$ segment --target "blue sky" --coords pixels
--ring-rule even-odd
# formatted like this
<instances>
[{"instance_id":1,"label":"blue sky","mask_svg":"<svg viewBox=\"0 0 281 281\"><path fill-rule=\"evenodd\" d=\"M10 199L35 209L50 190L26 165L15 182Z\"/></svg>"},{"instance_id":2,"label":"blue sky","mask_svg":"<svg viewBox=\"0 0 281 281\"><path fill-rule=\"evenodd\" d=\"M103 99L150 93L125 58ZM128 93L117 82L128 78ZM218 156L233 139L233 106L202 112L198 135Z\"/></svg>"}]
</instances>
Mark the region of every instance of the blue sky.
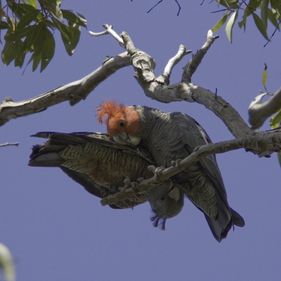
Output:
<instances>
[{"instance_id":1,"label":"blue sky","mask_svg":"<svg viewBox=\"0 0 281 281\"><path fill-rule=\"evenodd\" d=\"M262 159L241 150L218 155L218 160L228 194L230 205L242 214L247 226L230 231L226 240L219 243L214 239L202 214L186 199L183 211L175 218L168 220L166 232L153 228L149 219L151 212L148 204L127 210L113 210L100 204L99 199L90 195L58 169L50 168L30 168L27 164L32 145L41 141L30 137L35 132L45 130L69 132L76 131L104 131L104 127L96 122L95 109L104 100L112 99L128 104L139 104L157 107L167 111L182 111L192 116L202 124L215 142L232 138L223 123L211 112L198 104L179 103L161 104L146 97L134 78L132 68L128 67L119 71L101 85L84 101L73 107L66 103L55 106L39 114L14 120L1 127L0 142L20 142L20 147L9 147L0 149L1 181L0 212L0 240L10 248L15 259L18 281L94 280L103 281L117 280L128 281L158 280L229 281L235 280L279 281L281 274L281 223L280 219L281 205L280 167L275 156L269 159ZM152 55L157 63L156 73L160 73L168 60L177 50L180 43L195 51L204 43L207 31L220 16L209 12L216 9L215 5L200 6L198 1L183 1L181 15L176 17L177 8L174 1L166 1L148 15L146 11L156 2L152 1L69 1L64 2L64 7L80 11L88 20L89 30L101 31L104 23L113 24L117 32L128 31L137 46ZM215 90L235 107L243 117L247 120L247 109L251 100L262 89L261 78L264 62L269 66L268 88L273 91L280 87L280 34L276 35L272 43L264 48L264 40L250 22L245 33L235 27L233 44L228 44L223 31L194 75L193 83ZM1 97L10 96L15 100L27 99L51 89L82 77L99 66L107 55L113 56L124 50L110 37L93 38L84 32L79 45L73 57L67 56L61 43L57 42L57 49L54 59L43 73L32 73L28 68L23 75L21 70L4 66L0 67ZM175 70L171 78L172 82L178 82L185 59Z\"/></svg>"}]
</instances>

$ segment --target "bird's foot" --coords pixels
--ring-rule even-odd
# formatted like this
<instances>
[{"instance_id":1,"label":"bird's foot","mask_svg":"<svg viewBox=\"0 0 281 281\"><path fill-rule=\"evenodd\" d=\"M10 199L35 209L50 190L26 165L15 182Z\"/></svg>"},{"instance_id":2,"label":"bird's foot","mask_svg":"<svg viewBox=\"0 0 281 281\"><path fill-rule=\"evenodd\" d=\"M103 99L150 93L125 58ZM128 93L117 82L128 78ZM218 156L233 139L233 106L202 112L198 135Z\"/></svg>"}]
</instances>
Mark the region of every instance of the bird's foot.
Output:
<instances>
[{"instance_id":1,"label":"bird's foot","mask_svg":"<svg viewBox=\"0 0 281 281\"><path fill-rule=\"evenodd\" d=\"M147 167L149 168L148 169L152 172L153 172L155 177L156 177L156 179L160 181L164 181L166 179L163 179L163 172L165 169L166 168L162 166L160 167L156 167L152 165L151 165Z\"/></svg>"},{"instance_id":2,"label":"bird's foot","mask_svg":"<svg viewBox=\"0 0 281 281\"><path fill-rule=\"evenodd\" d=\"M156 215L154 215L150 218L152 222L154 227L157 227L162 230L165 230L166 224L166 218L162 218L155 214Z\"/></svg>"}]
</instances>

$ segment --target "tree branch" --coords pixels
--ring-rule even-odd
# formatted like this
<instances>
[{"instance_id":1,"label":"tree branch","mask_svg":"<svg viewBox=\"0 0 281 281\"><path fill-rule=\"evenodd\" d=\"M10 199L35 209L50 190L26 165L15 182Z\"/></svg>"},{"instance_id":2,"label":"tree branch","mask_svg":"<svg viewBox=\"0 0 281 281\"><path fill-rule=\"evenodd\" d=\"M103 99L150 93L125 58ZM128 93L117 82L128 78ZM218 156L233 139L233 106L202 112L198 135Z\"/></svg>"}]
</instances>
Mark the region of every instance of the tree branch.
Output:
<instances>
[{"instance_id":1,"label":"tree branch","mask_svg":"<svg viewBox=\"0 0 281 281\"><path fill-rule=\"evenodd\" d=\"M166 103L178 101L196 102L203 105L215 113L225 124L232 134L236 137L241 137L252 134L253 132L235 109L218 95L208 90L190 83L182 82L170 85L168 80L165 76L169 77L175 64L183 57L186 51L183 45L181 45L177 54L169 60L163 74L157 77L154 73L155 63L151 56L136 47L128 34L124 32L119 36L113 29L112 25L104 25L105 31L93 35L98 36L106 34L112 35L127 51L107 60L97 69L81 79L49 91L37 97L27 100L16 102L9 100L4 100L0 105L0 125L4 124L10 120L19 117L24 116L42 111L53 105L66 101L73 105L86 98L91 91L98 85L116 71L121 68L132 64L135 70L137 80L147 96L158 101ZM207 40L200 50L199 50L185 68L185 72L184 79L190 80L192 75L198 66L204 56L214 41L216 37L213 37L212 33L208 32Z\"/></svg>"},{"instance_id":2,"label":"tree branch","mask_svg":"<svg viewBox=\"0 0 281 281\"><path fill-rule=\"evenodd\" d=\"M19 143L3 143L1 144L0 142L0 147L14 146L19 146Z\"/></svg>"},{"instance_id":3,"label":"tree branch","mask_svg":"<svg viewBox=\"0 0 281 281\"><path fill-rule=\"evenodd\" d=\"M165 0L160 0L150 8L147 12L148 13L149 13L160 4ZM174 0L174 1L177 5L178 9L177 14L178 17L179 15L181 10L181 6L178 0Z\"/></svg>"},{"instance_id":4,"label":"tree branch","mask_svg":"<svg viewBox=\"0 0 281 281\"><path fill-rule=\"evenodd\" d=\"M123 67L130 65L130 59L126 51L116 56L105 61L101 66L91 73L78 80L49 91L34 98L17 102L15 102L11 99L6 99L0 103L0 126L3 125L12 119L40 112L47 109L50 106L52 106L62 102L69 101L71 105L75 104L86 98L89 94L92 91L103 81L116 71Z\"/></svg>"},{"instance_id":5,"label":"tree branch","mask_svg":"<svg viewBox=\"0 0 281 281\"><path fill-rule=\"evenodd\" d=\"M182 76L182 80L180 81L188 83L191 82L192 75L194 74L197 68L206 54L209 49L216 39L220 37L216 36L214 36L212 31L210 29L207 34L207 39L206 41L201 48L201 49L198 50L195 55L193 55L191 60L184 68L184 69Z\"/></svg>"},{"instance_id":6,"label":"tree branch","mask_svg":"<svg viewBox=\"0 0 281 281\"><path fill-rule=\"evenodd\" d=\"M147 96L158 101L166 103L178 101L196 102L203 105L214 113L220 118L235 137L241 137L252 134L253 132L235 109L221 97L214 93L208 90L190 83L182 82L170 85L168 83L162 76L157 77L154 73L155 63L152 57L144 52L136 48L131 38L127 33L123 32L121 36L124 42L124 46L131 56L131 62L135 70L137 80ZM186 68L188 73L184 76L190 78L206 53L216 38L212 36L212 32L208 32L207 40L200 50L196 54Z\"/></svg>"},{"instance_id":7,"label":"tree branch","mask_svg":"<svg viewBox=\"0 0 281 281\"><path fill-rule=\"evenodd\" d=\"M106 24L103 25L103 26L105 30L101 32L97 32L89 31L89 34L96 37L105 35L109 34L113 36L119 43L122 47L124 44L124 43L122 39L118 33L114 30L112 25Z\"/></svg>"},{"instance_id":8,"label":"tree branch","mask_svg":"<svg viewBox=\"0 0 281 281\"><path fill-rule=\"evenodd\" d=\"M248 111L249 117L249 123L251 124L252 128L253 129L257 129L261 127L267 118L274 114L275 113L280 110L281 106L281 88L279 88L270 99L262 103L262 99L266 94L267 93L263 93L257 96L254 101L250 104Z\"/></svg>"},{"instance_id":9,"label":"tree branch","mask_svg":"<svg viewBox=\"0 0 281 281\"><path fill-rule=\"evenodd\" d=\"M261 157L269 157L272 153L281 151L281 130L273 130L265 132L257 133L255 135L221 142L203 145L195 149L190 155L183 159L174 161L173 165L165 169L153 168L154 172L154 176L151 178L142 180L140 183L134 182L132 188L128 188L124 191L105 197L100 202L104 205L113 204L121 200L124 200L130 198L132 191L147 194L153 189L185 169L187 169L201 158L211 154L218 154L243 148L247 151L253 152Z\"/></svg>"},{"instance_id":10,"label":"tree branch","mask_svg":"<svg viewBox=\"0 0 281 281\"><path fill-rule=\"evenodd\" d=\"M168 82L166 83L169 83L169 79L172 71L174 67L183 57L193 51L189 50L187 50L185 46L182 44L180 44L179 48L175 56L170 59L164 69L164 71L162 75Z\"/></svg>"}]
</instances>

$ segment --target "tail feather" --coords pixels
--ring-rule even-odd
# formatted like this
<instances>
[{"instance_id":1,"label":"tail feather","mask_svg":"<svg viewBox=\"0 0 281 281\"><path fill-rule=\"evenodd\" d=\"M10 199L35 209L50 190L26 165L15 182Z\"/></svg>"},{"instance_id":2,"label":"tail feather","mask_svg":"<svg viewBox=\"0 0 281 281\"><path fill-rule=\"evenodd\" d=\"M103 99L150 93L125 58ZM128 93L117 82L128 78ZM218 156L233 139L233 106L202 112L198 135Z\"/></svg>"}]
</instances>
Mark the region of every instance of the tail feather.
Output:
<instances>
[{"instance_id":1,"label":"tail feather","mask_svg":"<svg viewBox=\"0 0 281 281\"><path fill-rule=\"evenodd\" d=\"M218 218L211 218L206 215L205 216L213 235L218 242L222 242L220 241L226 237L230 229L235 225L239 227L243 227L245 224L245 222L242 216L232 209L230 207L228 214L228 216L222 216L220 213Z\"/></svg>"},{"instance_id":2,"label":"tail feather","mask_svg":"<svg viewBox=\"0 0 281 281\"><path fill-rule=\"evenodd\" d=\"M245 222L243 217L237 212L235 210L231 209L232 214L232 218L233 224L239 227L243 227L245 226Z\"/></svg>"}]
</instances>

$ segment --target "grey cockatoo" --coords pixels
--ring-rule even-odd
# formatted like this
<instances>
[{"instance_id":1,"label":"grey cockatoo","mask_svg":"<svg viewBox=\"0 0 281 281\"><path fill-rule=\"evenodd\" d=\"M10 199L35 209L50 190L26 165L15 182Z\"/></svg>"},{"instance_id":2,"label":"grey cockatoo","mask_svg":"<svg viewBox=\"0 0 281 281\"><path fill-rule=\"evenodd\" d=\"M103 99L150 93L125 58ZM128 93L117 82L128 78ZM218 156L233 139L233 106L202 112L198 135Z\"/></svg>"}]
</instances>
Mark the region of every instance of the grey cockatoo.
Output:
<instances>
[{"instance_id":1,"label":"grey cockatoo","mask_svg":"<svg viewBox=\"0 0 281 281\"><path fill-rule=\"evenodd\" d=\"M105 102L97 109L98 121L106 123L108 133L112 139L120 143L138 145L147 149L158 166L166 167L171 165L172 161L185 158L197 147L212 142L204 130L194 119L187 115L179 112L166 113L154 108L142 106L126 106L113 102ZM242 217L230 207L227 200L227 196L222 177L216 161L215 155L210 155L200 159L197 163L172 178L172 180L186 195L204 214L215 238L219 241L225 238L230 228L235 225L242 227L245 223Z\"/></svg>"},{"instance_id":2,"label":"grey cockatoo","mask_svg":"<svg viewBox=\"0 0 281 281\"><path fill-rule=\"evenodd\" d=\"M59 167L69 176L74 180L79 183L90 193L101 198L117 193L124 185L124 181L127 177L132 181L142 178L150 178L153 174L147 167L155 163L144 149L137 149L132 147L121 145L110 140L108 136L104 134L84 132L80 133L39 132L33 136L49 139L42 145L35 145L30 156L29 165L43 167ZM133 207L148 200L155 214L153 218L154 225L164 228L166 219L179 213L183 205L183 195L176 187L167 182L159 187L154 187L148 197L142 193L133 193L132 199L118 202L113 205L109 205L113 208L126 208Z\"/></svg>"}]
</instances>

